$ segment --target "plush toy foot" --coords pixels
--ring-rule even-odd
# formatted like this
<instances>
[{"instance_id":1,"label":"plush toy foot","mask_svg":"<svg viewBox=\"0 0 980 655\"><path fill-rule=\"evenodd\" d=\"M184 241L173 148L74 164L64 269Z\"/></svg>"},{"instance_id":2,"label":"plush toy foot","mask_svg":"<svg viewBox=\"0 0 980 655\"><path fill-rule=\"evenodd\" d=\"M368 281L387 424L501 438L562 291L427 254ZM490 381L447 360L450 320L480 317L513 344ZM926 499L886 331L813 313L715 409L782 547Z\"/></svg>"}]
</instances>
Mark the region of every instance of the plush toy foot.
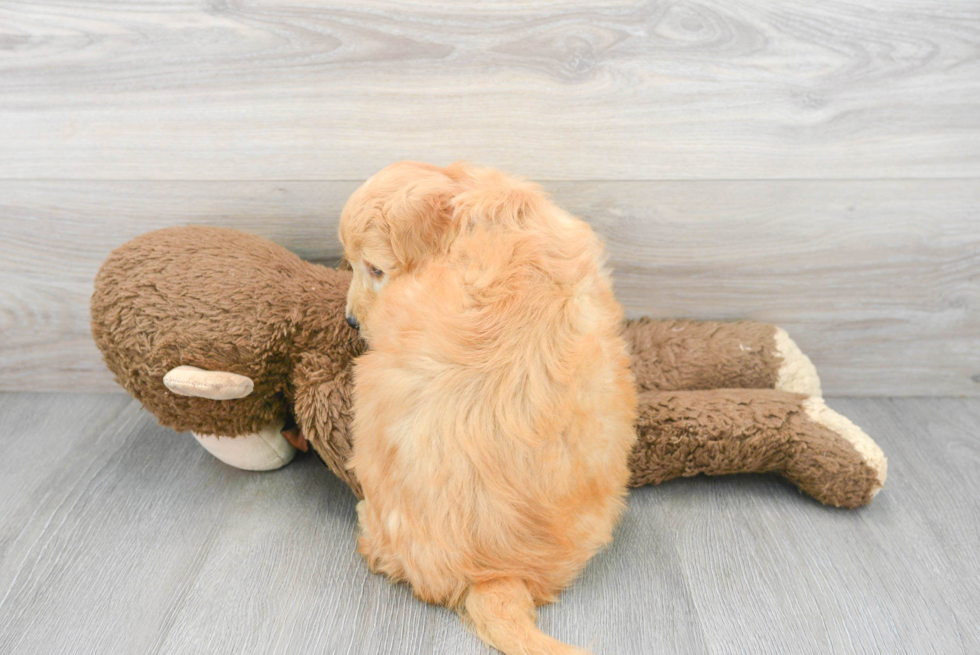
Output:
<instances>
[{"instance_id":1,"label":"plush toy foot","mask_svg":"<svg viewBox=\"0 0 980 655\"><path fill-rule=\"evenodd\" d=\"M823 399L819 397L810 397L803 401L802 406L808 418L833 438L838 437L848 442L860 456L862 466L874 474L868 486L856 483L856 478L852 479L850 492L827 484L834 481L834 472L843 470L842 464L834 460L830 449L820 452L819 429L808 435L810 448L794 462L794 466L786 469L784 473L819 499L823 498L866 497L865 501L854 504L828 502L840 506L852 507L866 504L881 490L887 478L887 460L881 448L860 428L842 415L827 407ZM866 477L866 472L860 474Z\"/></svg>"},{"instance_id":2,"label":"plush toy foot","mask_svg":"<svg viewBox=\"0 0 980 655\"><path fill-rule=\"evenodd\" d=\"M297 450L281 432L284 425L284 420L279 420L267 425L257 432L233 437L192 433L199 443L214 456L226 464L243 470L260 471L274 470L283 467L293 459Z\"/></svg>"},{"instance_id":3,"label":"plush toy foot","mask_svg":"<svg viewBox=\"0 0 980 655\"><path fill-rule=\"evenodd\" d=\"M638 443L631 456L632 486L658 483L680 476L775 472L781 474L820 502L839 507L857 507L867 504L881 488L886 478L886 460L880 448L858 427L826 406L822 399L777 390L721 389L706 391L644 392L639 397Z\"/></svg>"},{"instance_id":4,"label":"plush toy foot","mask_svg":"<svg viewBox=\"0 0 980 655\"><path fill-rule=\"evenodd\" d=\"M818 397L822 396L820 381L815 367L809 359L783 329L776 327L773 336L773 342L776 354L780 361L778 365L774 389Z\"/></svg>"}]
</instances>

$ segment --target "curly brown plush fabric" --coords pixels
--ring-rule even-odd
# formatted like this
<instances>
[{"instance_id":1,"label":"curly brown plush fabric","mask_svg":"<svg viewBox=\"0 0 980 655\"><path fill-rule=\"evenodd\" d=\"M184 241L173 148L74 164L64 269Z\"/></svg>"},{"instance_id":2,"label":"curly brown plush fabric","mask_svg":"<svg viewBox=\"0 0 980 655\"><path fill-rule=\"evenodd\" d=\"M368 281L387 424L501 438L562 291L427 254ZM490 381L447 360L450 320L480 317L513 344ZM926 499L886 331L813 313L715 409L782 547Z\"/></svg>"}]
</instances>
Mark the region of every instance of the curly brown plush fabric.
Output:
<instances>
[{"instance_id":1,"label":"curly brown plush fabric","mask_svg":"<svg viewBox=\"0 0 980 655\"><path fill-rule=\"evenodd\" d=\"M91 303L93 336L116 380L165 425L180 431L232 437L257 431L274 420L292 414L303 435L324 463L360 496L358 481L346 467L351 451L351 363L364 349L359 337L345 324L345 297L351 274L307 263L266 239L229 229L206 227L179 227L147 233L114 250L98 273ZM813 398L776 389L783 360L774 326L747 322L729 323L638 319L624 324L624 336L633 349L632 365L640 394L637 446L632 456L633 486L661 482L677 476L747 472L778 472L821 502L854 508L867 503L884 482L884 456L863 432ZM164 374L181 365L233 373L251 378L254 390L244 398L220 400L174 394L163 383Z\"/></svg>"},{"instance_id":2,"label":"curly brown plush fabric","mask_svg":"<svg viewBox=\"0 0 980 655\"><path fill-rule=\"evenodd\" d=\"M642 409L637 425L638 443L631 456L632 486L654 485L679 476L720 475L739 473L779 473L821 502L840 507L856 507L869 503L877 487L875 472L853 446L826 427L810 418L804 406L806 396L772 389L715 389L703 390L650 391L640 394L639 402Z\"/></svg>"},{"instance_id":3,"label":"curly brown plush fabric","mask_svg":"<svg viewBox=\"0 0 980 655\"><path fill-rule=\"evenodd\" d=\"M626 321L623 333L632 350L632 370L639 390L657 390L735 388L773 388L777 379L777 371L781 361L775 351L774 326L748 322L727 323L712 321L670 320L655 321L648 318Z\"/></svg>"}]
</instances>

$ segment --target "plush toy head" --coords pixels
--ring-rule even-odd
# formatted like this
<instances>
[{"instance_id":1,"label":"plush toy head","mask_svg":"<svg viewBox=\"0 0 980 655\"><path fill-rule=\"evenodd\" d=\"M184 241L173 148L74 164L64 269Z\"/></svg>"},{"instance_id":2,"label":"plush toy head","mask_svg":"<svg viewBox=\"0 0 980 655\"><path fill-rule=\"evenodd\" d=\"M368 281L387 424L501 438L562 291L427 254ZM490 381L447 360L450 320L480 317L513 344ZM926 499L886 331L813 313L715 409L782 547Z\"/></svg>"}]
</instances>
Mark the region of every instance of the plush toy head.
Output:
<instances>
[{"instance_id":1,"label":"plush toy head","mask_svg":"<svg viewBox=\"0 0 980 655\"><path fill-rule=\"evenodd\" d=\"M356 331L345 323L344 308L350 273L308 263L268 240L239 231L208 227L168 228L140 236L115 250L99 271L91 304L93 335L117 381L166 427L221 438L214 447L223 448L230 437L266 433L265 441L285 459L292 452L276 438L279 430L268 426L285 426L296 409L296 420L307 439L329 451L348 442L347 429L350 400L350 362L364 348ZM335 473L357 485L343 465L347 451L325 459Z\"/></svg>"}]
</instances>

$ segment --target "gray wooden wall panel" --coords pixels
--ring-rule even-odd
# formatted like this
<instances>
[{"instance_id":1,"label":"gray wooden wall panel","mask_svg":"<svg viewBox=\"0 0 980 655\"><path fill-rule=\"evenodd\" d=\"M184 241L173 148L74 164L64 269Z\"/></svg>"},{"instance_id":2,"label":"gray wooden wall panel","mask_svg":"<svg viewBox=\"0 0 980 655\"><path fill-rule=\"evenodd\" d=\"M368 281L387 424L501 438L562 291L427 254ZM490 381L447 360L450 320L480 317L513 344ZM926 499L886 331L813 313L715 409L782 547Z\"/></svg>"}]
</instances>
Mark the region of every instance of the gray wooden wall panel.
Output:
<instances>
[{"instance_id":1,"label":"gray wooden wall panel","mask_svg":"<svg viewBox=\"0 0 980 655\"><path fill-rule=\"evenodd\" d=\"M4 2L0 14L0 178L171 179L362 179L393 160L412 158L444 162L463 157L544 179L677 179L951 177L980 176L980 5L974 0L916 0L771 3L764 0L505 2L244 2L123 0L119 2Z\"/></svg>"},{"instance_id":2,"label":"gray wooden wall panel","mask_svg":"<svg viewBox=\"0 0 980 655\"><path fill-rule=\"evenodd\" d=\"M345 197L359 181L394 160L412 158L444 163L463 158L544 180L562 204L593 222L607 236L622 298L630 314L754 319L783 323L814 357L832 394L980 394L978 273L980 142L980 5L974 0L914 0L769 3L762 0L492 2L119 0L0 2L0 389L113 389L88 336L86 305L96 267L113 246L154 227L192 222L235 226L268 236L311 259L336 260L335 219Z\"/></svg>"},{"instance_id":3,"label":"gray wooden wall panel","mask_svg":"<svg viewBox=\"0 0 980 655\"><path fill-rule=\"evenodd\" d=\"M974 180L920 180L916 181L594 182L545 182L559 204L590 221L605 239L616 274L618 295L631 315L763 320L785 325L819 367L828 393L840 395L963 395L980 393L980 385L970 378L980 372L980 186ZM0 246L0 275L7 283L0 287L0 389L111 390L115 388L89 337L87 305L95 272L112 248L141 233L163 226L193 223L233 226L266 236L310 259L331 263L341 255L335 235L338 212L357 182L222 182L0 181L0 209L5 234Z\"/></svg>"}]
</instances>

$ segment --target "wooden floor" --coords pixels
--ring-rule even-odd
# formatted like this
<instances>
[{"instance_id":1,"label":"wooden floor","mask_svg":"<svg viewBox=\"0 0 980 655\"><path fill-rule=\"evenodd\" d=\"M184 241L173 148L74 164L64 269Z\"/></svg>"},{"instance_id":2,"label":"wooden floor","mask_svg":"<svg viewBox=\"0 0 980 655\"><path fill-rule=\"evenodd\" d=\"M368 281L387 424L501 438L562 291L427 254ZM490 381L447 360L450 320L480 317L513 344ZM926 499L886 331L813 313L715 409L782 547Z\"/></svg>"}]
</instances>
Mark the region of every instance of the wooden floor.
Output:
<instances>
[{"instance_id":1,"label":"wooden floor","mask_svg":"<svg viewBox=\"0 0 980 655\"><path fill-rule=\"evenodd\" d=\"M127 395L1 394L0 413L0 653L379 653L489 653L452 613L414 601L407 589L370 574L354 549L354 499L314 458L306 457L275 473L245 473L220 464L187 437L162 428ZM558 604L542 609L540 623L547 632L600 654L701 653L978 653L980 644L980 399L835 399L829 403L871 433L889 456L889 483L872 505L856 512L822 507L776 478L757 476L686 479L635 491L612 548L598 556Z\"/></svg>"}]
</instances>

